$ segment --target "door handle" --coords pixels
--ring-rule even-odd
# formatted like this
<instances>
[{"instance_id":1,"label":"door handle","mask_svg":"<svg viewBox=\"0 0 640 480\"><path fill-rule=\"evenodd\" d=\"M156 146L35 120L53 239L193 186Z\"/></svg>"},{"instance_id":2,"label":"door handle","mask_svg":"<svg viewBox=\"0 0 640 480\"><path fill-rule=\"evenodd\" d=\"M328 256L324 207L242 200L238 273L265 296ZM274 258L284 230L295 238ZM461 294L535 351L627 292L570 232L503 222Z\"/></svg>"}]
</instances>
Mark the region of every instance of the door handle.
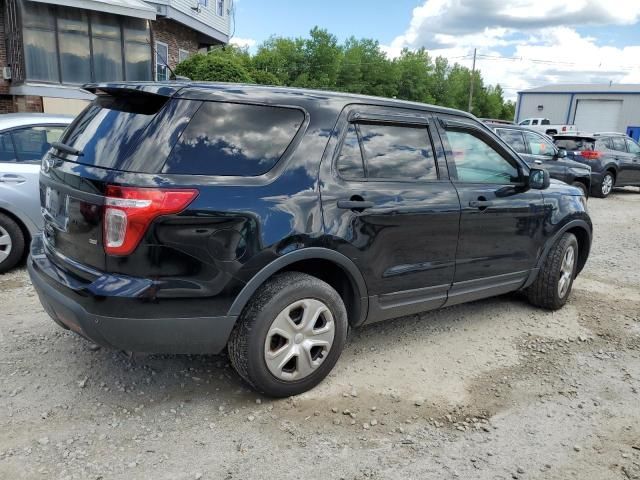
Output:
<instances>
[{"instance_id":1,"label":"door handle","mask_svg":"<svg viewBox=\"0 0 640 480\"><path fill-rule=\"evenodd\" d=\"M23 177L18 175L12 174L3 174L5 175L0 175L0 183L22 183L26 182L26 178Z\"/></svg>"},{"instance_id":2,"label":"door handle","mask_svg":"<svg viewBox=\"0 0 640 480\"><path fill-rule=\"evenodd\" d=\"M469 206L473 208L477 208L481 210L484 210L489 207L494 205L494 203L495 202L486 200L484 197L479 197L478 200L472 201L469 202Z\"/></svg>"},{"instance_id":3,"label":"door handle","mask_svg":"<svg viewBox=\"0 0 640 480\"><path fill-rule=\"evenodd\" d=\"M338 208L351 210L360 211L374 207L376 205L370 201L352 199L350 200L339 200L337 203Z\"/></svg>"}]
</instances>

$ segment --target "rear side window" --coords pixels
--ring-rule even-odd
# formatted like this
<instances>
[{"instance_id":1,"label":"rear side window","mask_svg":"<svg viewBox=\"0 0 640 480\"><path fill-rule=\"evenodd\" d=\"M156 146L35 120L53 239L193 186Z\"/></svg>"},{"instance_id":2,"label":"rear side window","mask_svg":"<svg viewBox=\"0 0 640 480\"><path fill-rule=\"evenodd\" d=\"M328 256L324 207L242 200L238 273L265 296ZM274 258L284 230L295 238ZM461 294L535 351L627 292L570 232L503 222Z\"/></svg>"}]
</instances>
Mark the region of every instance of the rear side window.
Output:
<instances>
[{"instance_id":1,"label":"rear side window","mask_svg":"<svg viewBox=\"0 0 640 480\"><path fill-rule=\"evenodd\" d=\"M290 108L216 102L206 102L198 110L176 144L164 168L164 173L227 176L257 176L266 173L276 164L292 141L304 121L304 115L302 111Z\"/></svg>"},{"instance_id":2,"label":"rear side window","mask_svg":"<svg viewBox=\"0 0 640 480\"><path fill-rule=\"evenodd\" d=\"M549 119L544 119L542 120L541 120L540 124L543 125L550 125L551 123Z\"/></svg>"},{"instance_id":3,"label":"rear side window","mask_svg":"<svg viewBox=\"0 0 640 480\"><path fill-rule=\"evenodd\" d=\"M364 163L361 152L358 136L355 125L351 123L343 143L337 162L337 167L341 176L348 179L360 179L365 177Z\"/></svg>"},{"instance_id":4,"label":"rear side window","mask_svg":"<svg viewBox=\"0 0 640 480\"><path fill-rule=\"evenodd\" d=\"M390 125L370 124L359 124L362 146L368 178L383 179L394 179L437 180L437 173L435 165L433 150L430 143L427 128Z\"/></svg>"},{"instance_id":5,"label":"rear side window","mask_svg":"<svg viewBox=\"0 0 640 480\"><path fill-rule=\"evenodd\" d=\"M344 141L337 163L337 169L344 178L361 178L397 180L437 180L438 176L428 130L426 127L368 123L357 123L350 126Z\"/></svg>"}]
</instances>

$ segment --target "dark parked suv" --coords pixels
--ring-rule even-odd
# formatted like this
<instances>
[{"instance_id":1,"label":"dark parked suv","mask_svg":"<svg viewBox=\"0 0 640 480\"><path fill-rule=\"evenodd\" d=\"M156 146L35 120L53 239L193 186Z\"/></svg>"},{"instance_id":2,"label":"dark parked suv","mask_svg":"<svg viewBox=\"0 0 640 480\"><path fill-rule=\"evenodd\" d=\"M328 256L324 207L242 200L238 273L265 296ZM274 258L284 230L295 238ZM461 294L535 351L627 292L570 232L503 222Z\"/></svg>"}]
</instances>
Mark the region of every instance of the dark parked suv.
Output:
<instances>
[{"instance_id":1,"label":"dark parked suv","mask_svg":"<svg viewBox=\"0 0 640 480\"><path fill-rule=\"evenodd\" d=\"M330 372L344 347L348 328L519 290L526 292L532 304L551 309L562 307L589 254L592 226L580 190L548 179L548 172L529 167L486 127L467 113L415 103L327 92L239 85L125 83L88 86L98 98L80 115L42 161L41 199L46 219L45 233L34 241L27 267L44 307L57 323L103 346L140 352L217 353L225 349L239 374L255 388L271 396L288 396L312 388Z\"/></svg>"},{"instance_id":2,"label":"dark parked suv","mask_svg":"<svg viewBox=\"0 0 640 480\"><path fill-rule=\"evenodd\" d=\"M640 145L626 135L618 133L597 133L593 134L566 134L554 136L554 143L561 149L566 150L568 158L584 164L590 166L592 170L592 192L594 196L605 198L611 193L614 187L635 186L640 186Z\"/></svg>"},{"instance_id":3,"label":"dark parked suv","mask_svg":"<svg viewBox=\"0 0 640 480\"><path fill-rule=\"evenodd\" d=\"M518 153L523 160L530 166L540 165L547 170L552 178L557 179L581 189L585 196L589 195L591 184L591 170L589 166L583 164L567 158L566 150L557 148L550 137L520 126L515 126L485 122L513 149Z\"/></svg>"}]
</instances>

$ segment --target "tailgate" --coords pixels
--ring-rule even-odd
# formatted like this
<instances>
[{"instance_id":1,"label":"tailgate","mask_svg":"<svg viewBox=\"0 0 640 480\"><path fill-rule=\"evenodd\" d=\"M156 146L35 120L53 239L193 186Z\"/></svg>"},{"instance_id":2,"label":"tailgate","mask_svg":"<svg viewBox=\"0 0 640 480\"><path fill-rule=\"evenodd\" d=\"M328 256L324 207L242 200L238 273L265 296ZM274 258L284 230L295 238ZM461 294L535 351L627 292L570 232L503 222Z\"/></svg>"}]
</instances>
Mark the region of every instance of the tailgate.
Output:
<instances>
[{"instance_id":1,"label":"tailgate","mask_svg":"<svg viewBox=\"0 0 640 480\"><path fill-rule=\"evenodd\" d=\"M180 101L164 95L114 88L100 94L74 121L61 138L44 157L40 177L40 199L45 221L45 240L52 260L68 258L95 269L106 271L106 258L103 243L103 220L105 193L109 184L121 184L124 173L157 173L161 170L172 147L201 102Z\"/></svg>"}]
</instances>

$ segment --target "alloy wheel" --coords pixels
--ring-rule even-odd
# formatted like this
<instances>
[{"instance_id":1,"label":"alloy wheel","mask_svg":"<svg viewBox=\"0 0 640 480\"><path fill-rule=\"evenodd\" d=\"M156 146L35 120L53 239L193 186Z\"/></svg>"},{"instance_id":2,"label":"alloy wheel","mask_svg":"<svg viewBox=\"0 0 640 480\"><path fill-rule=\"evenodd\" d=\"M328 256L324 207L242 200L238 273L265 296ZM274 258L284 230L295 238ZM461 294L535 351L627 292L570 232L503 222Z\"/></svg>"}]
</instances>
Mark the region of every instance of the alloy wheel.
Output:
<instances>
[{"instance_id":1,"label":"alloy wheel","mask_svg":"<svg viewBox=\"0 0 640 480\"><path fill-rule=\"evenodd\" d=\"M13 244L10 236L7 230L0 226L0 263L7 259L11 253Z\"/></svg>"},{"instance_id":2,"label":"alloy wheel","mask_svg":"<svg viewBox=\"0 0 640 480\"><path fill-rule=\"evenodd\" d=\"M606 196L610 194L613 188L613 178L610 174L606 174L604 178L602 184L601 189L602 195Z\"/></svg>"},{"instance_id":3,"label":"alloy wheel","mask_svg":"<svg viewBox=\"0 0 640 480\"><path fill-rule=\"evenodd\" d=\"M335 323L333 315L326 304L316 299L307 298L297 301L289 305L277 315L270 327L265 340L264 351L265 362L269 371L278 379L288 381L299 380L309 376L324 362L328 355L333 343L335 335Z\"/></svg>"},{"instance_id":4,"label":"alloy wheel","mask_svg":"<svg viewBox=\"0 0 640 480\"><path fill-rule=\"evenodd\" d=\"M571 282L574 270L575 262L576 258L574 246L569 246L566 251L563 258L560 270L560 277L558 281L558 294L560 298L564 298L568 292Z\"/></svg>"}]
</instances>

